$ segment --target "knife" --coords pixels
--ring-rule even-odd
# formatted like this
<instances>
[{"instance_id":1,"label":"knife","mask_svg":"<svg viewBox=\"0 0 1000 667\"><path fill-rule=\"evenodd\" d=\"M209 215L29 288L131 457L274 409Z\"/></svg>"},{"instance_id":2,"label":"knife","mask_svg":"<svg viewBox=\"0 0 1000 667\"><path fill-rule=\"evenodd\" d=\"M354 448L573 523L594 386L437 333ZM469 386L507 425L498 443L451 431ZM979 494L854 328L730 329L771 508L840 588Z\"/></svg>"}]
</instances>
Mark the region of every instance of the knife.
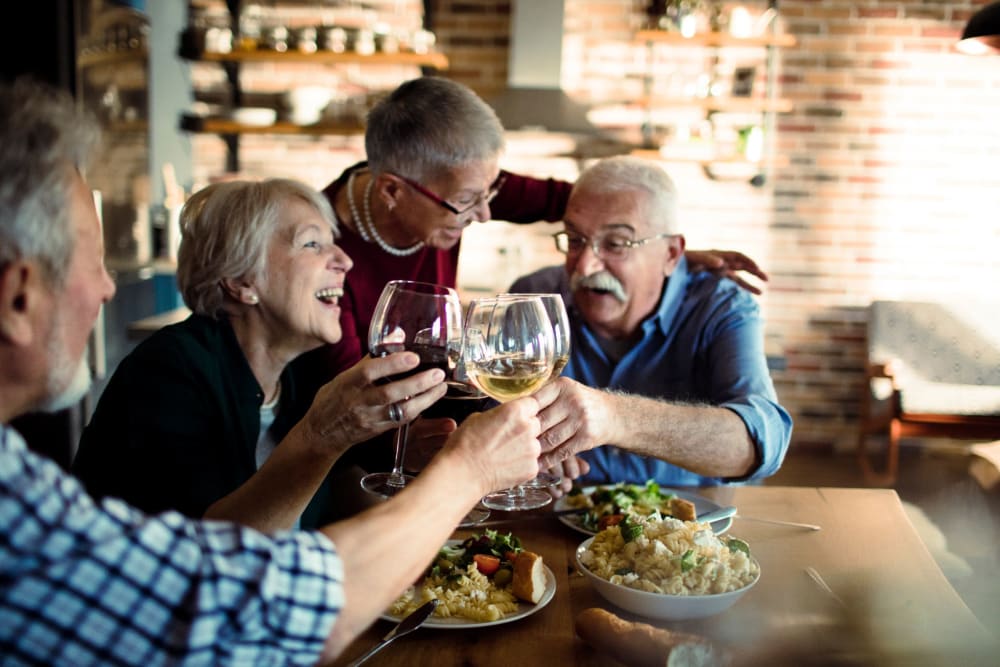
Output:
<instances>
[{"instance_id":1,"label":"knife","mask_svg":"<svg viewBox=\"0 0 1000 667\"><path fill-rule=\"evenodd\" d=\"M417 629L432 615L440 600L432 599L408 615L379 642L363 655L348 665L348 667L357 667L369 659L394 640L407 634Z\"/></svg>"}]
</instances>

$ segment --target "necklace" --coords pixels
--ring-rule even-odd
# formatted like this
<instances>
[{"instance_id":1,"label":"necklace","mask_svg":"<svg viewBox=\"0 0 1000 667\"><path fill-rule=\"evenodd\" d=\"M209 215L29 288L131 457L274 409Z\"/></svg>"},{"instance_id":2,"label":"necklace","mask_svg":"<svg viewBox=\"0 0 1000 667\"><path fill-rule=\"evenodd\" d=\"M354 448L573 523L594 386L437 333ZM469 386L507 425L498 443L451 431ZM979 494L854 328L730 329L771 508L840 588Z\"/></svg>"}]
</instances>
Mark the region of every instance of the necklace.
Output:
<instances>
[{"instance_id":1,"label":"necklace","mask_svg":"<svg viewBox=\"0 0 1000 667\"><path fill-rule=\"evenodd\" d=\"M355 202L353 191L354 181L357 171L352 171L347 182L347 196L349 208L354 222L358 232L364 241L371 243L372 239L368 234L363 224Z\"/></svg>"},{"instance_id":2,"label":"necklace","mask_svg":"<svg viewBox=\"0 0 1000 667\"><path fill-rule=\"evenodd\" d=\"M273 409L277 404L281 396L282 386L280 376L276 384L276 389L273 397L269 402L265 396L265 401L261 404L261 409Z\"/></svg>"},{"instance_id":3,"label":"necklace","mask_svg":"<svg viewBox=\"0 0 1000 667\"><path fill-rule=\"evenodd\" d=\"M372 191L375 179L370 179L365 188L363 201L364 217L359 216L353 196L353 180L357 171L351 173L347 183L348 191L348 204L360 235L368 243L374 242L384 251L395 256L410 256L425 246L422 240L407 248L396 248L387 243L379 234L372 218L370 204Z\"/></svg>"}]
</instances>

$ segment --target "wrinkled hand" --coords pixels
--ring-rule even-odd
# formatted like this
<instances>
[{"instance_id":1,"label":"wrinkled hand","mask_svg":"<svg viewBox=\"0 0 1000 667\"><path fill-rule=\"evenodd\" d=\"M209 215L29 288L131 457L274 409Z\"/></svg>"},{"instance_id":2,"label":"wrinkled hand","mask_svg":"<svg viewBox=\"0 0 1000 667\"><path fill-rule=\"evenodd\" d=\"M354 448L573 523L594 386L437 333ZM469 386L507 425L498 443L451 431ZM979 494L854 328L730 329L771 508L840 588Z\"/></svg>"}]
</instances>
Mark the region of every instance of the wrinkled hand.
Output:
<instances>
[{"instance_id":1,"label":"wrinkled hand","mask_svg":"<svg viewBox=\"0 0 1000 667\"><path fill-rule=\"evenodd\" d=\"M569 460L576 455L612 441L608 428L614 423L610 403L610 395L606 392L591 388L565 377L559 377L545 385L533 396L543 408L539 414L543 431L540 439L543 453L538 465L543 469L555 466Z\"/></svg>"},{"instance_id":2,"label":"wrinkled hand","mask_svg":"<svg viewBox=\"0 0 1000 667\"><path fill-rule=\"evenodd\" d=\"M554 498L558 498L569 492L573 488L574 480L589 472L591 466L584 460L576 456L572 456L562 462L542 471L561 477L560 483L549 487L548 491Z\"/></svg>"},{"instance_id":3,"label":"wrinkled hand","mask_svg":"<svg viewBox=\"0 0 1000 667\"><path fill-rule=\"evenodd\" d=\"M541 450L538 438L541 428L537 414L539 406L532 396L508 402L484 412L470 415L448 440L446 449L462 456L471 473L474 480L480 481L483 495L496 490L513 486L534 477L538 471L538 460Z\"/></svg>"},{"instance_id":4,"label":"wrinkled hand","mask_svg":"<svg viewBox=\"0 0 1000 667\"><path fill-rule=\"evenodd\" d=\"M764 281L768 281L768 275L750 258L738 251L713 250L704 251L692 250L686 250L684 255L687 259L690 273L706 270L721 276L728 277L745 290L758 295L762 293L761 289L748 282L736 272L743 271Z\"/></svg>"},{"instance_id":5,"label":"wrinkled hand","mask_svg":"<svg viewBox=\"0 0 1000 667\"><path fill-rule=\"evenodd\" d=\"M366 357L321 387L304 419L314 435L326 445L345 449L400 425L389 418L389 406L395 403L403 410L403 422L415 419L425 409L445 395L444 373L439 369L431 369L401 380L384 384L376 384L377 380L414 369L419 363L419 357L411 352L400 352L377 358Z\"/></svg>"},{"instance_id":6,"label":"wrinkled hand","mask_svg":"<svg viewBox=\"0 0 1000 667\"><path fill-rule=\"evenodd\" d=\"M457 423L451 418L420 418L411 423L408 433L405 456L405 466L406 470L421 471L442 448L450 435L457 429Z\"/></svg>"}]
</instances>

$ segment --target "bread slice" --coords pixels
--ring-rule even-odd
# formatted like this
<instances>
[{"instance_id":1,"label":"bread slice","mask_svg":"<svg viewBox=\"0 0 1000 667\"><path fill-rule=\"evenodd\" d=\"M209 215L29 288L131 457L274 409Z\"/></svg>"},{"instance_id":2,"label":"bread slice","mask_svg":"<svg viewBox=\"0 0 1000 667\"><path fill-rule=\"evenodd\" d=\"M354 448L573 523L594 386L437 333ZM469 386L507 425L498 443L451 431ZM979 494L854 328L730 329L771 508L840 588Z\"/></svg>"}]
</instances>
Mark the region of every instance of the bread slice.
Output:
<instances>
[{"instance_id":1,"label":"bread slice","mask_svg":"<svg viewBox=\"0 0 1000 667\"><path fill-rule=\"evenodd\" d=\"M519 599L536 605L541 599L546 587L546 579L542 557L535 553L527 551L521 551L514 562L512 585L512 592Z\"/></svg>"},{"instance_id":2,"label":"bread slice","mask_svg":"<svg viewBox=\"0 0 1000 667\"><path fill-rule=\"evenodd\" d=\"M695 521L697 516L696 508L694 503L678 497L670 498L669 504L670 512L674 518L684 521Z\"/></svg>"}]
</instances>

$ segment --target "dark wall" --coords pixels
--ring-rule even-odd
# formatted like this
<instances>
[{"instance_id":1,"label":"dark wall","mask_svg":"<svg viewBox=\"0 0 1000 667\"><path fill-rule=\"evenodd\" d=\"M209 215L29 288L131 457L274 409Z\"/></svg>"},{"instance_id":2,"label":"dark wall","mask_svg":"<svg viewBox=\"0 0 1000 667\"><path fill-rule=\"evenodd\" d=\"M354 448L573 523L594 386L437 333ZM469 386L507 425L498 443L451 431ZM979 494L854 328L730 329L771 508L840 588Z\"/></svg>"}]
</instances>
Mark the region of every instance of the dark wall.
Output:
<instances>
[{"instance_id":1,"label":"dark wall","mask_svg":"<svg viewBox=\"0 0 1000 667\"><path fill-rule=\"evenodd\" d=\"M14 17L8 17L8 25L28 27L19 39L0 39L0 75L4 81L11 81L25 74L71 92L75 92L75 51L73 23L73 3L69 0L31 0L27 2L10 3L9 9ZM64 466L68 465L72 452L72 443L78 435L75 425L78 419L71 409L54 415L29 415L15 420L11 423L25 438L31 448L49 456Z\"/></svg>"},{"instance_id":2,"label":"dark wall","mask_svg":"<svg viewBox=\"0 0 1000 667\"><path fill-rule=\"evenodd\" d=\"M24 30L20 39L0 39L0 74L5 81L12 80L23 74L28 74L71 92L75 90L75 51L73 23L74 3L70 0L30 0L26 2L9 3L7 9L10 13L7 23L11 30Z\"/></svg>"}]
</instances>

